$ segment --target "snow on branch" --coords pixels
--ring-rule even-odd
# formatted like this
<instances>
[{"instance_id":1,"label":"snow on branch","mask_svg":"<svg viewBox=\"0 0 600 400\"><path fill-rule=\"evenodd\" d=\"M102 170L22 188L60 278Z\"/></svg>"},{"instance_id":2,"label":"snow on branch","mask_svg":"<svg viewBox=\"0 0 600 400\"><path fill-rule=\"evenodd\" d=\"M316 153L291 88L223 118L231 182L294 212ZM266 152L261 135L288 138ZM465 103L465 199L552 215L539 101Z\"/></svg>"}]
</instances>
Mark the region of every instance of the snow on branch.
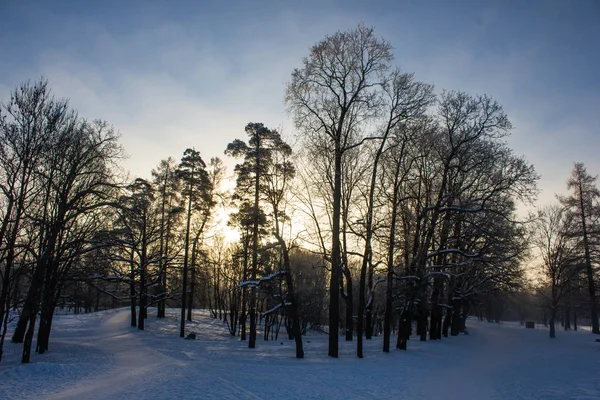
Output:
<instances>
[{"instance_id":1,"label":"snow on branch","mask_svg":"<svg viewBox=\"0 0 600 400\"><path fill-rule=\"evenodd\" d=\"M281 245L277 242L273 242L265 245L260 248L261 251L269 250L273 248L279 247Z\"/></svg>"},{"instance_id":2,"label":"snow on branch","mask_svg":"<svg viewBox=\"0 0 600 400\"><path fill-rule=\"evenodd\" d=\"M473 259L470 258L466 260L461 262L456 263L450 262L443 264L436 264L427 266L426 269L431 269L452 268L456 268L465 266L469 266L473 264Z\"/></svg>"},{"instance_id":3,"label":"snow on branch","mask_svg":"<svg viewBox=\"0 0 600 400\"><path fill-rule=\"evenodd\" d=\"M427 258L434 257L438 255L449 254L458 254L463 256L467 258L474 258L479 256L481 254L477 253L467 253L464 251L459 249L453 248L449 249L444 249L432 252L427 253Z\"/></svg>"},{"instance_id":4,"label":"snow on branch","mask_svg":"<svg viewBox=\"0 0 600 400\"><path fill-rule=\"evenodd\" d=\"M240 288L247 287L255 287L259 286L264 283L272 280L278 277L286 274L286 270L281 270L261 278L257 280L252 280L244 281L238 284L239 289Z\"/></svg>"},{"instance_id":5,"label":"snow on branch","mask_svg":"<svg viewBox=\"0 0 600 400\"><path fill-rule=\"evenodd\" d=\"M370 291L366 304L367 308L371 307L374 300L375 290L378 284L385 282L386 282L386 278L381 276L378 276L374 283L374 285L373 290Z\"/></svg>"},{"instance_id":6,"label":"snow on branch","mask_svg":"<svg viewBox=\"0 0 600 400\"><path fill-rule=\"evenodd\" d=\"M290 306L292 303L288 301L286 301L276 305L270 309L265 311L260 314L262 318L262 316L264 316L268 315L278 310L282 307Z\"/></svg>"}]
</instances>

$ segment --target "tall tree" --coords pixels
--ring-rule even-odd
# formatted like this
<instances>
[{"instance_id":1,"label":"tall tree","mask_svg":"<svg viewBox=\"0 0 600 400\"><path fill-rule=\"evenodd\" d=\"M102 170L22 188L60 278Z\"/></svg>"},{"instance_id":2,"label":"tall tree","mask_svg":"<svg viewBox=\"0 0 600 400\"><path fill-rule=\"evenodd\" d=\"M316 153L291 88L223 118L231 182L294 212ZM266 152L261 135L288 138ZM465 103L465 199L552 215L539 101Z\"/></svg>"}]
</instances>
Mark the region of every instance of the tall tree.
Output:
<instances>
[{"instance_id":1,"label":"tall tree","mask_svg":"<svg viewBox=\"0 0 600 400\"><path fill-rule=\"evenodd\" d=\"M548 299L550 311L549 330L549 338L555 338L555 326L559 305L568 292L579 272L578 263L577 245L576 240L570 234L575 216L563 207L555 205L545 207L539 211L533 236L533 243L540 253L542 262L542 272L544 280L550 285L550 295Z\"/></svg>"},{"instance_id":2,"label":"tall tree","mask_svg":"<svg viewBox=\"0 0 600 400\"><path fill-rule=\"evenodd\" d=\"M282 261L281 271L284 277L286 292L280 302L287 309L291 322L291 331L296 344L296 358L303 358L304 354L300 322L298 298L296 294L289 246L284 237L285 228L292 223L286 209L289 203L290 187L295 174L295 168L290 159L292 153L291 146L277 138L271 149L267 163L266 173L264 174L265 182L262 186L262 193L266 204L270 205L270 215L272 220L273 234L280 248Z\"/></svg>"},{"instance_id":3,"label":"tall tree","mask_svg":"<svg viewBox=\"0 0 600 400\"><path fill-rule=\"evenodd\" d=\"M47 81L42 80L34 83L25 82L12 92L9 102L0 104L0 262L3 267L0 271L0 324L7 326L10 310L9 301L16 281L17 249L18 241L22 233L26 210L35 207L39 196L39 185L36 185L36 173L48 148L51 136L71 123L73 117L65 100L57 100L51 95ZM0 358L1 360L4 340L4 333L0 340Z\"/></svg>"},{"instance_id":4,"label":"tall tree","mask_svg":"<svg viewBox=\"0 0 600 400\"><path fill-rule=\"evenodd\" d=\"M64 283L70 270L80 257L93 249L92 244L97 232L106 228L100 218L104 209L114 204L116 183L115 178L115 162L122 157L122 151L117 142L118 136L112 127L101 121L90 122L77 120L66 129L62 129L53 136L51 148L47 151L45 162L38 172L42 185L43 198L38 211L41 227L35 267L23 309L13 336L15 342L23 342L23 362L29 362L29 351L35 326L36 315L39 309L41 315L37 347L38 352L42 353L47 349L54 308Z\"/></svg>"},{"instance_id":5,"label":"tall tree","mask_svg":"<svg viewBox=\"0 0 600 400\"><path fill-rule=\"evenodd\" d=\"M243 163L235 165L235 170L237 174L236 197L243 200L246 205L247 216L243 219L251 230L251 262L249 279L253 281L257 280L259 248L259 234L266 221L265 215L261 205L261 195L269 167L272 162L273 151L277 150L286 145L282 140L278 132L267 128L261 123L250 123L244 128L249 138L248 143L238 139L228 144L225 154L244 159ZM250 324L249 347L254 349L256 340L256 287L252 285L250 289L249 310Z\"/></svg>"},{"instance_id":6,"label":"tall tree","mask_svg":"<svg viewBox=\"0 0 600 400\"><path fill-rule=\"evenodd\" d=\"M199 216L194 229L194 238L192 244L191 277L188 303L187 318L188 322L192 320L192 311L194 303L194 299L197 270L197 257L199 253L203 236L212 217L212 213L219 197L219 190L225 171L224 163L218 158L212 157L206 170L207 174L207 185L204 200L200 205L199 210Z\"/></svg>"},{"instance_id":7,"label":"tall tree","mask_svg":"<svg viewBox=\"0 0 600 400\"><path fill-rule=\"evenodd\" d=\"M160 245L160 217L155 200L155 188L146 180L138 178L128 187L128 193L121 197L119 204L120 214L117 223L120 238L119 243L123 251L120 261L130 264L130 274L129 281L131 292L132 309L134 312L135 299L133 295L137 292L139 308L137 327L143 331L145 327L146 309L149 304L149 295L148 288L154 286L161 281L161 273L160 264L161 258ZM158 297L163 297L165 293L160 293ZM132 322L136 319L132 313Z\"/></svg>"},{"instance_id":8,"label":"tall tree","mask_svg":"<svg viewBox=\"0 0 600 400\"><path fill-rule=\"evenodd\" d=\"M378 90L385 80L384 74L389 68L389 64L392 59L390 44L374 35L373 29L360 24L356 29L337 33L324 39L312 47L309 56L303 60L303 67L294 70L286 92L286 101L293 116L296 125L305 135L306 140L321 147L333 159L332 184L330 190L332 206L331 269L329 316L329 347L328 354L333 357L338 357L339 327L339 303L342 266L340 238L340 227L342 184L342 160L345 152L360 146L366 140L365 131L378 109L380 102Z\"/></svg>"},{"instance_id":9,"label":"tall tree","mask_svg":"<svg viewBox=\"0 0 600 400\"><path fill-rule=\"evenodd\" d=\"M525 199L535 190L535 175L532 168L521 159L513 156L499 140L507 135L512 126L500 105L487 96L473 96L460 92L444 92L439 100L438 119L439 128L434 145L433 158L423 165L423 172L431 177L423 185L426 195L418 208L419 228L410 266L417 278L415 289L417 327L421 340L426 340L426 328L429 311L427 297L428 280L433 279L435 288L433 294L438 297L442 286L441 278L446 274L445 263L473 262L473 258L482 257L481 249L469 248L477 236L470 236L463 243L461 235L472 232L464 228L465 219L472 218L476 220L468 223L473 227L494 225L481 225L481 215L494 214L510 217L510 208L504 207L507 201L500 201L520 194ZM441 312L438 298L434 298L434 338L438 340L441 324ZM455 302L453 312L456 316L455 320L459 321L460 302Z\"/></svg>"},{"instance_id":10,"label":"tall tree","mask_svg":"<svg viewBox=\"0 0 600 400\"><path fill-rule=\"evenodd\" d=\"M600 198L600 192L595 185L597 177L589 175L583 163L575 163L573 171L571 176L567 182L567 188L573 191L571 196L565 197L559 197L560 201L576 215L578 220L577 228L574 234L580 236L584 250L584 262L586 274L588 282L588 288L592 329L593 334L600 334L600 328L598 318L598 307L596 297L595 273L592 261L591 250L592 245L591 230L592 218L600 212L600 206L598 202Z\"/></svg>"},{"instance_id":11,"label":"tall tree","mask_svg":"<svg viewBox=\"0 0 600 400\"><path fill-rule=\"evenodd\" d=\"M382 183L380 188L382 197L386 198L388 204L389 222L385 263L387 267L383 335L383 352L389 352L394 305L394 293L396 277L403 274L395 268L399 264L408 265L407 261L400 263L396 260L407 259L410 249L408 237L409 228L399 229L403 214L407 214L405 202L411 197L406 187L414 177L414 172L413 164L416 158L423 155L419 154L419 148L429 146L417 146L418 140L431 137L437 128L429 121L420 118L416 123L402 124L394 130L389 149L383 156L383 164ZM398 332L400 347L405 350L407 331L407 301L401 308L400 320L404 321ZM401 254L397 250L398 242L403 244ZM404 218L404 222L410 222L411 218ZM397 236L403 238L397 241ZM392 187L391 193L387 188Z\"/></svg>"},{"instance_id":12,"label":"tall tree","mask_svg":"<svg viewBox=\"0 0 600 400\"><path fill-rule=\"evenodd\" d=\"M171 252L171 247L176 221L180 217L182 210L179 204L180 203L179 194L181 187L181 183L176 168L175 160L170 157L166 159L161 160L157 168L152 170L153 181L156 188L156 193L160 206L160 239L159 243L160 259L160 289L162 293L167 293L167 284L168 268L174 257ZM158 303L157 312L157 318L164 318L166 311L166 300L163 299Z\"/></svg>"},{"instance_id":13,"label":"tall tree","mask_svg":"<svg viewBox=\"0 0 600 400\"><path fill-rule=\"evenodd\" d=\"M372 313L374 274L372 242L373 238L374 206L380 159L387 146L389 136L401 124L405 124L411 120L423 116L428 106L432 104L434 99L432 86L414 80L412 74L403 73L399 70L395 70L391 75L388 82L383 86L383 109L387 118L381 129L381 137L378 142L372 165L371 175L366 202L366 210L364 232L364 239L365 243L360 274L359 291L359 303L357 325L357 357L363 357L362 335L363 331L363 317L366 312L366 337L370 340L372 332ZM367 283L369 295L367 300L366 287Z\"/></svg>"},{"instance_id":14,"label":"tall tree","mask_svg":"<svg viewBox=\"0 0 600 400\"><path fill-rule=\"evenodd\" d=\"M183 191L182 195L186 205L186 219L184 241L184 253L182 277L181 310L180 333L180 338L185 336L186 302L188 295L188 272L190 252L192 219L196 211L198 211L208 199L209 190L210 184L206 170L206 165L202 159L199 152L194 149L188 148L184 152L181 162L178 167L177 172L182 181Z\"/></svg>"},{"instance_id":15,"label":"tall tree","mask_svg":"<svg viewBox=\"0 0 600 400\"><path fill-rule=\"evenodd\" d=\"M233 203L237 205L237 212L232 213L228 223L239 228L240 232L240 247L236 249L234 256L234 264L241 263L241 282L245 282L249 279L250 249L252 237L252 228L256 218L260 218L259 222L261 226L265 224L265 217L263 212L255 214L252 204L242 192L239 196L237 193L233 195ZM244 341L247 340L248 294L247 285L243 285L239 288L241 291L241 303L239 312L240 334L240 340Z\"/></svg>"}]
</instances>

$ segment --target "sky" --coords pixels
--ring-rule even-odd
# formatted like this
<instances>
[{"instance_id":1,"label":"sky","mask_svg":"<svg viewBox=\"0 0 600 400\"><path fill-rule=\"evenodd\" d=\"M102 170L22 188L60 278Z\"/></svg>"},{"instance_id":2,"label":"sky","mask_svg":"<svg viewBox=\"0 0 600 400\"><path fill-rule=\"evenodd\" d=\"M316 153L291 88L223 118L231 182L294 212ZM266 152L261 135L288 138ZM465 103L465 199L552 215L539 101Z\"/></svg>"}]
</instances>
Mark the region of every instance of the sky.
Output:
<instances>
[{"instance_id":1,"label":"sky","mask_svg":"<svg viewBox=\"0 0 600 400\"><path fill-rule=\"evenodd\" d=\"M10 92L22 81L46 77L56 96L69 98L71 106L85 118L107 120L122 134L121 142L129 156L124 166L134 175L147 178L160 160L170 156L178 160L188 146L198 149L205 160L222 155L227 144L236 138L245 139L244 126L250 122L261 122L291 138L295 131L282 99L293 68L300 67L311 46L329 34L354 28L361 21L394 46L395 64L422 81L434 84L438 93L444 90L459 90L474 94L487 94L502 104L514 126L508 145L534 165L540 176L540 204L552 201L555 193L563 192L574 162L584 162L592 175L600 174L600 1L508 0L386 1L323 0L123 1L52 1L0 0L0 99L7 101Z\"/></svg>"}]
</instances>

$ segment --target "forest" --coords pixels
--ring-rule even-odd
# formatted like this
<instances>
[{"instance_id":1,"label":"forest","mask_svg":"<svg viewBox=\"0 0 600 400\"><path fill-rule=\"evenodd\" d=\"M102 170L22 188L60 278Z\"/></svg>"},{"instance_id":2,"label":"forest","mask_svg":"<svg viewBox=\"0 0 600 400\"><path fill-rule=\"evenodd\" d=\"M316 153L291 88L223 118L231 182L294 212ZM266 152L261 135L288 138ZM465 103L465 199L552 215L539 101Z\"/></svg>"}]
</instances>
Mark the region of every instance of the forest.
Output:
<instances>
[{"instance_id":1,"label":"forest","mask_svg":"<svg viewBox=\"0 0 600 400\"><path fill-rule=\"evenodd\" d=\"M279 335L295 341L296 357L303 358L303 334L312 329L328 333L328 356L337 357L340 340L356 342L356 357L363 358L364 341L382 335L384 352L407 350L411 334L423 342L467 333L467 316L495 322L507 319L547 323L551 339L557 335L557 326L569 330L584 324L600 335L596 300L600 254L600 196L596 177L575 161L572 171L563 171L567 195L555 197L553 204L537 206L538 176L533 166L509 147L506 140L513 127L503 108L491 96L440 90L395 66L392 46L368 27L360 25L328 36L312 46L284 86L284 101L296 129L287 136L260 122L249 122L221 154L202 154L202 136L179 156L158 160L148 179L131 176L123 167L126 152L119 143L120 133L109 121L83 119L66 99L57 98L45 78L20 83L0 105L0 362L5 342L22 343L22 363L30 363L32 351L42 354L49 350L53 318L57 309L85 313L109 308L131 307L130 325L142 331L151 322L147 309L155 308L157 318L166 318L167 308L179 309L180 337L190 337L185 323L192 320L192 309L205 309L251 349ZM235 187L230 190L224 182L229 173L235 174ZM236 161L234 171L227 171L225 157ZM227 215L227 227L220 222L219 215Z\"/></svg>"}]
</instances>

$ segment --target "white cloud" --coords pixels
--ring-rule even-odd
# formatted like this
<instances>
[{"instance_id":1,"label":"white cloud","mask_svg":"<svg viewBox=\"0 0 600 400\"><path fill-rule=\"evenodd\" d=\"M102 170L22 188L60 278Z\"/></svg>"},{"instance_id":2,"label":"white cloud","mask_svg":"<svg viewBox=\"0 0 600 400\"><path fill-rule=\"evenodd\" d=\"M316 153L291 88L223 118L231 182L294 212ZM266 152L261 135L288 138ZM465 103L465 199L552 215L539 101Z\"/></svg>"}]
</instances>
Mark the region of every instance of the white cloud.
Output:
<instances>
[{"instance_id":1,"label":"white cloud","mask_svg":"<svg viewBox=\"0 0 600 400\"><path fill-rule=\"evenodd\" d=\"M497 48L485 42L499 25L503 26L505 13L487 6L452 24L443 19L453 17L427 9L429 19L418 23L419 12L414 5L374 4L381 9L390 9L387 13L375 13L368 5L340 3L308 3L291 6L285 4L254 6L236 4L240 9L201 7L190 9L190 18L181 18L169 9L144 8L122 20L129 25L112 31L102 19L76 20L46 11L35 11L36 18L49 24L43 31L54 32L65 42L49 40L32 64L21 64L0 77L0 97L6 99L11 88L21 80L46 76L56 94L70 98L72 105L85 117L106 119L122 133L122 143L130 156L126 166L136 175L147 176L160 159L170 156L178 159L186 147L197 147L206 159L215 156L221 157L228 142L245 135L244 126L249 122L262 122L271 127L283 125L287 134L293 131L283 104L285 85L293 68L298 67L311 46L326 35L353 27L362 20L395 47L396 61L406 72L415 72L417 78L444 88L491 95L504 106L515 126L510 142L517 154L523 154L542 175L541 186L546 197L563 188L574 161L584 161L592 174L600 173L600 165L596 154L600 145L600 135L593 129L598 97L589 93L571 101L578 88L570 88L570 97L563 95L561 83L544 81L541 61L552 48L539 47L544 31L537 30L514 45ZM441 23L455 28L446 32L436 28ZM547 66L555 75L558 66Z\"/></svg>"}]
</instances>

